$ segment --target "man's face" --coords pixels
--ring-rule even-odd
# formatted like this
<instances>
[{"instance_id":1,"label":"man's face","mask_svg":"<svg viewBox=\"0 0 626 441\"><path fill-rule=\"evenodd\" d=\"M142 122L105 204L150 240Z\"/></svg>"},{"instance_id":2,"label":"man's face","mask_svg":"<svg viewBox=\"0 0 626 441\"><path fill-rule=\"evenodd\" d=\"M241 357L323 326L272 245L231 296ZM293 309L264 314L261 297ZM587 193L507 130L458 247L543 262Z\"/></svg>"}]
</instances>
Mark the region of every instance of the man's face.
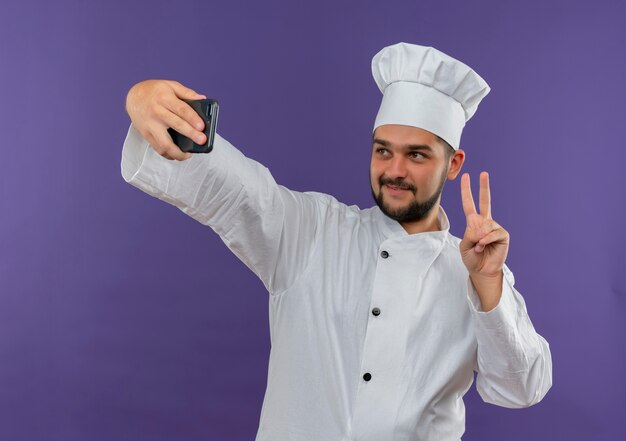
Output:
<instances>
[{"instance_id":1,"label":"man's face","mask_svg":"<svg viewBox=\"0 0 626 441\"><path fill-rule=\"evenodd\" d=\"M419 128L401 125L382 125L377 128L374 134L370 173L372 194L377 204L383 213L399 222L413 222L425 218L439 200L449 170L449 161L445 149L449 148L439 141L433 133Z\"/></svg>"}]
</instances>

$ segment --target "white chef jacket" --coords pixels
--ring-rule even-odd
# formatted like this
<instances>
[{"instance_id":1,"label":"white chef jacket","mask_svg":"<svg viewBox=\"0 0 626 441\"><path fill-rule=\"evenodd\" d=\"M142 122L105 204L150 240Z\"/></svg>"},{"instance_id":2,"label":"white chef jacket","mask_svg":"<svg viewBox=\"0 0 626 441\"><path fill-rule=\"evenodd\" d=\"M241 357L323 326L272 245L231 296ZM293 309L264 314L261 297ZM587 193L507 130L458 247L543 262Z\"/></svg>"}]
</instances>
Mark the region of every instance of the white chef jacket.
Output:
<instances>
[{"instance_id":1,"label":"white chef jacket","mask_svg":"<svg viewBox=\"0 0 626 441\"><path fill-rule=\"evenodd\" d=\"M449 222L443 208L438 213L441 231L408 234L399 223L385 216L377 206L363 210L343 204L328 194L293 191L277 184L267 168L247 157L219 135L215 135L214 150L208 154L196 154L184 162L170 161L158 155L131 123L123 148L121 167L123 178L143 191L173 205L216 232L226 244L260 279L268 290L271 345L267 383L256 441L459 441L465 429L464 396L477 373L477 390L484 401L513 409L540 402L552 384L552 367L549 345L533 328L522 297L514 287L514 276L505 265L503 291L498 306L484 313L459 253L459 239L449 234Z\"/></svg>"}]
</instances>

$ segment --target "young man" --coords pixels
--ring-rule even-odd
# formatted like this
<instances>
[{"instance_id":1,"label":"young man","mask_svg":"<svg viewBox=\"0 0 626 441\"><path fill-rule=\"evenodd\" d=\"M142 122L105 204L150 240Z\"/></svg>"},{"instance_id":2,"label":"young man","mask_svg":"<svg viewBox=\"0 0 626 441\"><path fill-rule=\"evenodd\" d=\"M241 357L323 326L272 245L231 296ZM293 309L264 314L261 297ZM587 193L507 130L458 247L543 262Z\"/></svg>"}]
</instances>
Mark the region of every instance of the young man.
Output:
<instances>
[{"instance_id":1,"label":"young man","mask_svg":"<svg viewBox=\"0 0 626 441\"><path fill-rule=\"evenodd\" d=\"M182 99L204 98L176 82L151 80L135 85L128 94L127 107L132 123L124 145L121 168L125 181L175 206L202 223L211 227L243 262L258 275L269 292L271 347L268 381L256 441L304 441L459 440L465 428L463 398L477 373L477 388L484 401L511 408L531 406L541 400L553 383L549 344L535 332L509 269L504 265L510 237L491 217L488 174L481 173L478 212L472 199L468 174L461 178L462 196L467 225L463 240L453 237L439 198L445 181L457 177L465 157L459 147L461 130L489 89L485 81L466 65L430 47L401 43L382 49L372 60L373 75L384 96L374 126L370 177L376 206L364 210L340 203L330 195L312 192L294 192L276 183L267 169L244 155L218 134L211 154L184 154L173 144L166 131L170 127L203 143L202 121Z\"/></svg>"}]
</instances>

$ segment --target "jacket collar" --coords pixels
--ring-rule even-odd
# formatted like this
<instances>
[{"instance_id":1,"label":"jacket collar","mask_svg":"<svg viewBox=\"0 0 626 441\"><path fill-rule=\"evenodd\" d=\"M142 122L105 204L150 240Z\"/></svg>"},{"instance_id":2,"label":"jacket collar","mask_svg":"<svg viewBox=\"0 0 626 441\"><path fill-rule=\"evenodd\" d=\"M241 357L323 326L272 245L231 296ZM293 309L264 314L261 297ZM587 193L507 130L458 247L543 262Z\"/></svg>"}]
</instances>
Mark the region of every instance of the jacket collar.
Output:
<instances>
[{"instance_id":1,"label":"jacket collar","mask_svg":"<svg viewBox=\"0 0 626 441\"><path fill-rule=\"evenodd\" d=\"M426 237L434 239L438 239L442 240L446 238L449 232L450 225L446 212L440 204L437 218L440 226L440 230L436 231L409 234L398 221L390 218L382 212L378 206L374 206L375 217L376 217L381 229L383 240L392 239L399 239L403 241L418 241Z\"/></svg>"}]
</instances>

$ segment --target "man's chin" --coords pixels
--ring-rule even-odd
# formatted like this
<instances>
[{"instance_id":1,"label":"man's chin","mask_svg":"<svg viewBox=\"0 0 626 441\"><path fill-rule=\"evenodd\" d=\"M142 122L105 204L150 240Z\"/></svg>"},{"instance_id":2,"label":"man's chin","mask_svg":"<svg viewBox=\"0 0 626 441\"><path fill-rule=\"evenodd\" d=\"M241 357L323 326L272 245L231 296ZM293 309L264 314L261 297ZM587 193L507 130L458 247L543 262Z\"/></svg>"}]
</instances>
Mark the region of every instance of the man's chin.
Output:
<instances>
[{"instance_id":1,"label":"man's chin","mask_svg":"<svg viewBox=\"0 0 626 441\"><path fill-rule=\"evenodd\" d=\"M431 200L424 204L420 204L413 200L402 203L389 203L388 199L384 197L379 197L383 194L381 192L378 198L372 191L372 194L380 210L388 217L394 220L402 223L419 221L425 218L433 208L435 200Z\"/></svg>"},{"instance_id":2,"label":"man's chin","mask_svg":"<svg viewBox=\"0 0 626 441\"><path fill-rule=\"evenodd\" d=\"M382 211L386 214L391 217L403 217L410 207L410 203L400 204L390 204L386 202L383 202L381 207L380 207Z\"/></svg>"},{"instance_id":3,"label":"man's chin","mask_svg":"<svg viewBox=\"0 0 626 441\"><path fill-rule=\"evenodd\" d=\"M384 199L377 204L381 210L386 216L398 221L405 221L408 215L410 215L411 209L411 202L397 203L389 203L386 198L382 198Z\"/></svg>"}]
</instances>

